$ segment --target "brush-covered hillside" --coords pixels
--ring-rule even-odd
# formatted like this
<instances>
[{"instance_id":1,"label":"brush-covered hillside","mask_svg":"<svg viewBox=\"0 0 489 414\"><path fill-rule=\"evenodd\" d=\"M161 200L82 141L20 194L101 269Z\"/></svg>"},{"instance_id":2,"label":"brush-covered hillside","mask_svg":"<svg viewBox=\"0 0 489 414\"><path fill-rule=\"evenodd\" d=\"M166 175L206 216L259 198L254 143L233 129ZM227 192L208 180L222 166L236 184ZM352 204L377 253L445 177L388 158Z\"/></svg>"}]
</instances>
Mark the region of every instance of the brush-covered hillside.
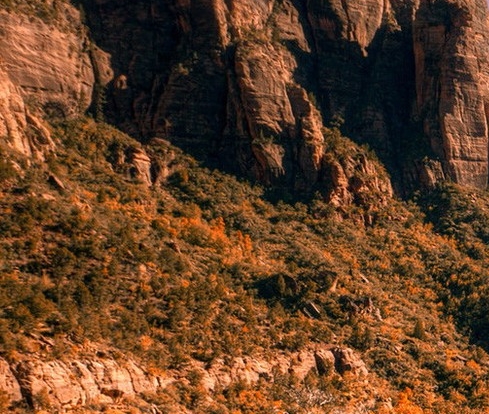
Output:
<instances>
[{"instance_id":1,"label":"brush-covered hillside","mask_svg":"<svg viewBox=\"0 0 489 414\"><path fill-rule=\"evenodd\" d=\"M489 240L488 145L489 71L488 10L485 0L0 0L0 413L27 414L322 414L479 414L489 412Z\"/></svg>"},{"instance_id":2,"label":"brush-covered hillside","mask_svg":"<svg viewBox=\"0 0 489 414\"><path fill-rule=\"evenodd\" d=\"M164 140L153 140L145 148L159 167L152 172L157 178L150 187L138 172L133 155L143 151L140 144L112 127L86 118L55 124L50 131L57 148L44 162L27 162L3 148L1 168L0 315L0 345L3 412L24 413L36 412L115 413L481 413L488 409L489 357L485 350L488 330L487 242L489 197L484 192L464 190L453 185L441 186L416 200L418 204L388 199L346 207L338 208L318 194L304 202L268 202L266 190L217 171L208 170ZM371 156L332 128L330 132L331 149L339 160L343 151Z\"/></svg>"}]
</instances>

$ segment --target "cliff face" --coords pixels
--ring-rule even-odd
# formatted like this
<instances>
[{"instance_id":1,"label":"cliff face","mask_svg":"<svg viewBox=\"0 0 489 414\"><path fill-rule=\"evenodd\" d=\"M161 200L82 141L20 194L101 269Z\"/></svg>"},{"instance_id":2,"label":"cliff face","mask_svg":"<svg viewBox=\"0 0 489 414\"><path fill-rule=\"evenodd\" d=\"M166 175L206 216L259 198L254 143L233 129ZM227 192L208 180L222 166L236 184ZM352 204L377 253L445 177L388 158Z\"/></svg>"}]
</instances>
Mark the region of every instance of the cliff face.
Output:
<instances>
[{"instance_id":1,"label":"cliff face","mask_svg":"<svg viewBox=\"0 0 489 414\"><path fill-rule=\"evenodd\" d=\"M487 186L488 164L488 90L489 72L486 6L485 2L454 1L450 2L421 3L414 26L414 52L416 63L416 86L418 115L422 118L425 135L430 139L431 148L441 161L446 175L458 183L483 188Z\"/></svg>"},{"instance_id":2,"label":"cliff face","mask_svg":"<svg viewBox=\"0 0 489 414\"><path fill-rule=\"evenodd\" d=\"M487 177L487 133L485 108L487 101L487 45L486 6L484 1L393 1L363 0L352 3L334 0L317 2L303 0L219 1L144 1L128 4L108 0L87 2L89 21L97 43L112 55L112 63L118 76L109 89L109 117L134 134L165 137L203 158L210 158L268 184L283 185L296 190L310 189L320 181L323 146L322 125L339 116L345 120L344 130L359 143L365 142L375 149L401 185L405 177L414 174L415 180L434 174L426 162L414 169L417 160L428 157L439 163L445 177L464 184L485 188Z\"/></svg>"},{"instance_id":3,"label":"cliff face","mask_svg":"<svg viewBox=\"0 0 489 414\"><path fill-rule=\"evenodd\" d=\"M95 85L102 85L113 77L107 55L90 42L78 10L70 5L62 3L54 3L48 8L51 14L33 15L21 7L17 10L0 10L0 53L1 57L0 80L0 133L7 145L26 156L40 158L54 147L48 125L42 118L61 119L75 116L86 111L98 98Z\"/></svg>"},{"instance_id":4,"label":"cliff face","mask_svg":"<svg viewBox=\"0 0 489 414\"><path fill-rule=\"evenodd\" d=\"M485 187L488 173L487 135L488 71L487 6L483 0L391 1L365 0L355 2L290 0L276 1L179 0L124 2L109 0L84 0L83 4L89 29L84 28L79 11L63 2L53 5L54 14L43 19L4 11L0 15L2 61L5 72L2 127L11 145L28 155L39 146L24 132L30 119L21 101L36 102L51 116L70 116L90 108L99 113L104 105L106 118L142 140L154 137L166 138L204 160L267 184L301 193L332 185L322 180L332 167L325 167L323 126L335 119L344 119L343 130L358 143L368 143L378 154L401 189L428 177L442 178L477 187ZM39 131L41 122L29 122Z\"/></svg>"}]
</instances>

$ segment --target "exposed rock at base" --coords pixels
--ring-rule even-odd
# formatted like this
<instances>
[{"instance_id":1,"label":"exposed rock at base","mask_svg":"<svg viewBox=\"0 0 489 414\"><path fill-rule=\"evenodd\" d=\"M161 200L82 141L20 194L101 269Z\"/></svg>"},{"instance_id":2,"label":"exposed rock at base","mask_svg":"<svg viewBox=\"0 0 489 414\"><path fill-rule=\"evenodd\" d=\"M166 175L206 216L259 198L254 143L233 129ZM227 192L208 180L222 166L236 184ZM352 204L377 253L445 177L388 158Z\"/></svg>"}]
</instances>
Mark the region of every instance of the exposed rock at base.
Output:
<instances>
[{"instance_id":1,"label":"exposed rock at base","mask_svg":"<svg viewBox=\"0 0 489 414\"><path fill-rule=\"evenodd\" d=\"M185 369L173 372L150 374L132 358L121 360L111 357L110 352L96 352L94 343L85 349L84 358L74 355L62 359L46 360L35 354L25 355L17 355L18 361L9 363L0 357L0 389L6 392L8 398L11 403L23 401L35 408L38 401L57 409L67 410L92 404L115 404L127 397L131 398L154 393L165 389L176 381L182 381L187 372L198 371L201 375L201 386L208 391L228 388L241 382L252 386L262 380L269 382L278 376L290 375L302 382L312 370L322 375L329 375L334 372L343 375L346 371L358 376L364 376L368 374L365 364L353 350L327 344L292 352L282 352L267 356L245 356L228 359L215 359L208 365L193 359Z\"/></svg>"},{"instance_id":2,"label":"exposed rock at base","mask_svg":"<svg viewBox=\"0 0 489 414\"><path fill-rule=\"evenodd\" d=\"M223 388L228 388L232 383L243 382L247 384L252 384L257 382L262 375L269 376L273 368L273 363L260 359L242 357L232 358L232 361L225 361L221 359L215 360L209 368L205 369L201 368L203 376L203 384L206 389L213 390L218 387Z\"/></svg>"},{"instance_id":3,"label":"exposed rock at base","mask_svg":"<svg viewBox=\"0 0 489 414\"><path fill-rule=\"evenodd\" d=\"M21 390L18 382L11 370L9 364L5 360L0 358L0 389L7 394L9 400L13 402L21 401L22 397Z\"/></svg>"},{"instance_id":4,"label":"exposed rock at base","mask_svg":"<svg viewBox=\"0 0 489 414\"><path fill-rule=\"evenodd\" d=\"M290 366L288 372L297 378L302 380L308 375L310 371L317 368L317 362L314 356L314 353L309 350L300 351L290 359Z\"/></svg>"},{"instance_id":5,"label":"exposed rock at base","mask_svg":"<svg viewBox=\"0 0 489 414\"><path fill-rule=\"evenodd\" d=\"M112 359L96 357L84 360L74 360L67 362L58 360L48 361L33 359L20 362L15 367L16 376L24 397L32 403L41 394L45 395L53 407L71 408L77 406L81 406L103 400L107 397L130 396L144 392L155 392L160 386L158 378L150 375L144 371L134 362L130 360L119 362Z\"/></svg>"},{"instance_id":6,"label":"exposed rock at base","mask_svg":"<svg viewBox=\"0 0 489 414\"><path fill-rule=\"evenodd\" d=\"M305 349L288 354L278 354L268 359L253 357L238 357L228 361L220 359L213 361L210 367L199 366L198 370L202 373L202 385L208 390L213 390L217 388L227 388L233 384L241 382L248 384L255 384L262 378L268 381L272 380L278 374L288 374L302 381L312 370L322 375L328 375L334 372L342 375L349 371L356 376L365 376L369 374L364 362L352 349L339 347L332 345L322 345L312 349Z\"/></svg>"},{"instance_id":7,"label":"exposed rock at base","mask_svg":"<svg viewBox=\"0 0 489 414\"><path fill-rule=\"evenodd\" d=\"M316 365L317 370L320 375L326 375L330 373L334 369L336 364L335 357L332 351L328 349L322 349L314 352L314 357Z\"/></svg>"},{"instance_id":8,"label":"exposed rock at base","mask_svg":"<svg viewBox=\"0 0 489 414\"><path fill-rule=\"evenodd\" d=\"M350 372L358 376L365 376L369 374L364 361L358 357L353 350L349 348L344 348L336 347L331 350L334 357L334 366L336 371L342 375L347 372Z\"/></svg>"},{"instance_id":9,"label":"exposed rock at base","mask_svg":"<svg viewBox=\"0 0 489 414\"><path fill-rule=\"evenodd\" d=\"M361 206L365 213L363 219L366 224L371 224L374 219L374 214L382 208L393 195L393 189L388 175L381 165L368 157L364 150L347 142L339 145L347 145L347 149L343 149L339 152L334 149L332 153L327 153L322 161L322 169L324 176L325 197L328 202L340 209L344 209L351 205Z\"/></svg>"},{"instance_id":10,"label":"exposed rock at base","mask_svg":"<svg viewBox=\"0 0 489 414\"><path fill-rule=\"evenodd\" d=\"M152 186L152 176L151 171L152 163L150 158L144 150L139 148L130 148L128 155L128 162L132 165L131 174L132 176L141 180L145 185Z\"/></svg>"}]
</instances>

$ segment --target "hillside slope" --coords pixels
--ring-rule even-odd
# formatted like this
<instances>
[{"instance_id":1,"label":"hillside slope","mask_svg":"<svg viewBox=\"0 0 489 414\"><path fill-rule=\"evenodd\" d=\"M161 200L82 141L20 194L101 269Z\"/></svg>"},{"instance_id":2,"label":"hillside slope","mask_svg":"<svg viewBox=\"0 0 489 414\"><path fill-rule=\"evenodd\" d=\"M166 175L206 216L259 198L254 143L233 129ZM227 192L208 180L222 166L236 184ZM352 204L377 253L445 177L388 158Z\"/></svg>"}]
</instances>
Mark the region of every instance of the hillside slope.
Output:
<instances>
[{"instance_id":1,"label":"hillside slope","mask_svg":"<svg viewBox=\"0 0 489 414\"><path fill-rule=\"evenodd\" d=\"M446 236L434 232L417 207L386 198L372 198L369 203L335 207L318 196L307 205L265 202L262 190L220 172L207 170L164 140L151 141L145 150L159 164L150 187L140 163L144 151L138 142L112 128L87 118L58 125L51 132L58 151L43 163L19 168L5 151L1 171L1 321L2 386L10 397L2 399L3 410L16 400L11 411L23 413L29 405L40 411L62 407L70 412L143 412L276 412L427 412L482 412L489 402L485 400L489 362L486 352L487 308L485 227L487 195L449 187L423 200L426 209L438 219L436 231L454 231ZM355 144L336 133L337 142L353 153Z\"/></svg>"},{"instance_id":2,"label":"hillside slope","mask_svg":"<svg viewBox=\"0 0 489 414\"><path fill-rule=\"evenodd\" d=\"M486 6L482 0L388 1L361 0L355 3L295 0L225 1L0 0L0 365L0 411L21 414L34 412L101 413L394 413L480 413L489 410L488 276L489 198L485 188L487 177L487 53ZM394 194L412 194L412 201L399 201Z\"/></svg>"}]
</instances>

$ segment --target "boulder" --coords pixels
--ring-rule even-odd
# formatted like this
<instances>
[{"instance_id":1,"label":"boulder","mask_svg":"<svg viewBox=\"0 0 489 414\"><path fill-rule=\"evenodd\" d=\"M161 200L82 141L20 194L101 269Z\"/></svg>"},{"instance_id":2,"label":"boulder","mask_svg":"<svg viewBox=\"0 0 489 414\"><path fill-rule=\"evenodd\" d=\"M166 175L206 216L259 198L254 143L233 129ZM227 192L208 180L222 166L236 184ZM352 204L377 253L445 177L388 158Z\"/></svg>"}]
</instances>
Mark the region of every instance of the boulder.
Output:
<instances>
[{"instance_id":1,"label":"boulder","mask_svg":"<svg viewBox=\"0 0 489 414\"><path fill-rule=\"evenodd\" d=\"M330 373L335 367L336 360L334 355L330 349L321 349L314 352L314 357L316 365L317 370L320 375L326 375Z\"/></svg>"},{"instance_id":2,"label":"boulder","mask_svg":"<svg viewBox=\"0 0 489 414\"><path fill-rule=\"evenodd\" d=\"M150 157L148 155L143 149L139 148L131 147L128 151L127 162L132 166L131 170L131 174L134 178L138 178L142 182L150 187L152 184L152 176L151 172L152 164Z\"/></svg>"},{"instance_id":3,"label":"boulder","mask_svg":"<svg viewBox=\"0 0 489 414\"><path fill-rule=\"evenodd\" d=\"M347 348L336 347L331 350L334 360L334 365L335 369L338 373L342 375L347 372L351 372L353 374L357 376L364 376L368 375L368 371L364 361L351 349Z\"/></svg>"}]
</instances>

